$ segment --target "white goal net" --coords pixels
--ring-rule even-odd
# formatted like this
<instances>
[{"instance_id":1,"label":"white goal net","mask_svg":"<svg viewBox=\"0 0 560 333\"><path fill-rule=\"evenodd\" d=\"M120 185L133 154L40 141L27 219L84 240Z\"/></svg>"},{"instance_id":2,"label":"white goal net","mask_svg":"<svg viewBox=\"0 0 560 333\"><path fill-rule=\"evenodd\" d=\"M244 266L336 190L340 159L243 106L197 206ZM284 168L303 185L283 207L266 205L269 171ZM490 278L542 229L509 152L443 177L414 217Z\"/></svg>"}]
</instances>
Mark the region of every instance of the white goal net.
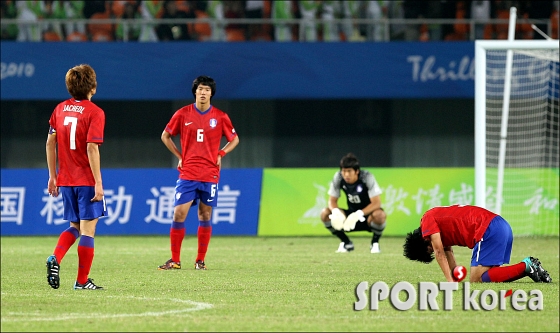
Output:
<instances>
[{"instance_id":1,"label":"white goal net","mask_svg":"<svg viewBox=\"0 0 560 333\"><path fill-rule=\"evenodd\" d=\"M559 43L555 41L475 41L476 80L475 87L476 121L475 128L475 178L476 204L487 208L502 215L511 225L515 235L559 235L559 229L559 65ZM512 61L507 61L509 51Z\"/></svg>"}]
</instances>

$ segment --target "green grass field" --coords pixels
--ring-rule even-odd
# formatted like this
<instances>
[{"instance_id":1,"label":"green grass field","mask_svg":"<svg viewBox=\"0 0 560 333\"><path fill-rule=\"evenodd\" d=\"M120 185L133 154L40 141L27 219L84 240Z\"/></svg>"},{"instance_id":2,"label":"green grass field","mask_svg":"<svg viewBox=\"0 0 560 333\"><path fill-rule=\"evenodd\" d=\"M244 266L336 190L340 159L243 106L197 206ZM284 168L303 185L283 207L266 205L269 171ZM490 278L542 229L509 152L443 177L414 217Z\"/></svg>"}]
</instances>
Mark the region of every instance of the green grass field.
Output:
<instances>
[{"instance_id":1,"label":"green grass field","mask_svg":"<svg viewBox=\"0 0 560 333\"><path fill-rule=\"evenodd\" d=\"M553 278L553 283L543 284L524 278L514 283L492 284L471 284L471 289L514 290L541 290L544 296L544 311L515 311L508 300L505 311L463 311L463 283L453 295L453 311L443 311L443 292L438 295L439 311L419 311L417 304L408 311L398 311L387 301L381 302L379 311L354 311L356 285L363 281L384 281L390 286L400 281L408 281L416 286L419 281L440 282L443 276L436 261L429 265L408 261L402 254L402 237L384 237L381 241L382 254L369 254L369 237L352 237L356 247L355 252L342 254L334 253L339 243L335 237L213 237L206 259L208 271L195 271L192 266L196 253L196 238L187 235L183 243L182 270L159 271L155 268L170 257L168 236L140 237L119 237L98 235L95 240L96 252L90 277L107 289L102 291L74 291L72 287L77 271L76 243L61 264L61 288L56 290L50 288L46 281L45 261L55 246L57 237L1 237L1 331L126 331L130 332L153 331L422 331L559 331L559 238L515 238L511 263L516 263L528 255L538 257ZM455 253L459 263L469 267L470 249L456 248Z\"/></svg>"}]
</instances>

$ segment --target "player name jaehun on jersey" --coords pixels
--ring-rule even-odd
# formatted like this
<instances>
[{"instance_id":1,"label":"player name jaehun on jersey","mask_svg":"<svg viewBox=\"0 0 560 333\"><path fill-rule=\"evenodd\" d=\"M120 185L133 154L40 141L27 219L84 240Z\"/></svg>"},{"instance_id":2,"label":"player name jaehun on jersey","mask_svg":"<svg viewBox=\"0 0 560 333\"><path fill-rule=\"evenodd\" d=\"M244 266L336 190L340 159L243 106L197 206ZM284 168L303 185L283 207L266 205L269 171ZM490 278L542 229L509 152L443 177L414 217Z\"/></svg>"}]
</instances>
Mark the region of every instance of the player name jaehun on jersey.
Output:
<instances>
[{"instance_id":1,"label":"player name jaehun on jersey","mask_svg":"<svg viewBox=\"0 0 560 333\"><path fill-rule=\"evenodd\" d=\"M71 105L64 105L63 112L79 112L81 115L85 108L83 106Z\"/></svg>"}]
</instances>

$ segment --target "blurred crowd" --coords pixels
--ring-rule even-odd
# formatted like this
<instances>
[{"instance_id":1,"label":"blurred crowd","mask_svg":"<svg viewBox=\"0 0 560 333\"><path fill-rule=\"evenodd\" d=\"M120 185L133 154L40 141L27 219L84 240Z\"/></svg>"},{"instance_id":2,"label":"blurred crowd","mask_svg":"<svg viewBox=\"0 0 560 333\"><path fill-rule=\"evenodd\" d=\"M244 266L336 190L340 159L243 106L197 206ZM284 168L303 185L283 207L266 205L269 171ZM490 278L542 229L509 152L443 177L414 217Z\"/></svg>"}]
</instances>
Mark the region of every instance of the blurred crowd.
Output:
<instances>
[{"instance_id":1,"label":"blurred crowd","mask_svg":"<svg viewBox=\"0 0 560 333\"><path fill-rule=\"evenodd\" d=\"M203 41L373 41L397 40L420 41L462 40L477 39L507 39L509 11L512 6L517 8L518 24L516 30L516 39L543 39L541 35L532 28L528 20L538 20L536 27L558 40L558 1L514 1L492 0L477 1L439 0L426 1L410 0L381 0L357 1L299 0L226 1L210 0L188 1L171 0L163 1L70 1L66 0L34 1L1 1L1 19L12 19L11 23L1 25L1 39L23 41L135 41L146 42L182 40ZM470 24L459 21L453 24L433 24L429 19L476 19L473 32ZM409 24L399 20L387 25L382 19L426 19L426 23ZM503 23L483 23L493 19L504 19ZM241 23L228 21L228 19L243 19ZM158 19L175 19L169 24ZM269 19L285 19L285 22L274 22ZM370 19L372 23L363 23L365 19ZM251 24L251 19L262 19Z\"/></svg>"}]
</instances>

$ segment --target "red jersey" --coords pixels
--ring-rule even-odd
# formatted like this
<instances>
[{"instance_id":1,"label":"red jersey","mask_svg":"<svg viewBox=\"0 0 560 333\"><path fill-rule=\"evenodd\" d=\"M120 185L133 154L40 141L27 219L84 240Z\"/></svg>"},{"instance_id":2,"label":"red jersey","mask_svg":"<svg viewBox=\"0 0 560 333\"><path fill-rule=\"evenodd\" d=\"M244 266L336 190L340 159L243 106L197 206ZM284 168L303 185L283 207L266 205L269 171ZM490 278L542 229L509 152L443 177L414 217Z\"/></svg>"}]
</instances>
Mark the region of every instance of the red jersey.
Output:
<instances>
[{"instance_id":1,"label":"red jersey","mask_svg":"<svg viewBox=\"0 0 560 333\"><path fill-rule=\"evenodd\" d=\"M435 207L427 211L423 216L421 220L421 228L423 237L427 237L439 231L443 246L465 246L471 249L474 248L475 244L481 240L490 222L497 214L480 207L464 205L447 206Z\"/></svg>"},{"instance_id":2,"label":"red jersey","mask_svg":"<svg viewBox=\"0 0 560 333\"><path fill-rule=\"evenodd\" d=\"M219 166L216 164L222 136L224 136L229 143L234 139L237 134L228 115L212 105L206 112L199 111L194 103L183 107L175 112L165 129L169 133L173 136L180 134L182 161L182 168L178 168L180 179L214 183L218 183L219 179Z\"/></svg>"},{"instance_id":3,"label":"red jersey","mask_svg":"<svg viewBox=\"0 0 560 333\"><path fill-rule=\"evenodd\" d=\"M105 115L103 110L89 100L77 101L73 99L69 99L57 105L50 118L49 123L51 128L50 133L55 134L58 148L58 167L57 186L95 186L95 180L90 167L87 151L87 142L102 144L105 124Z\"/></svg>"}]
</instances>

